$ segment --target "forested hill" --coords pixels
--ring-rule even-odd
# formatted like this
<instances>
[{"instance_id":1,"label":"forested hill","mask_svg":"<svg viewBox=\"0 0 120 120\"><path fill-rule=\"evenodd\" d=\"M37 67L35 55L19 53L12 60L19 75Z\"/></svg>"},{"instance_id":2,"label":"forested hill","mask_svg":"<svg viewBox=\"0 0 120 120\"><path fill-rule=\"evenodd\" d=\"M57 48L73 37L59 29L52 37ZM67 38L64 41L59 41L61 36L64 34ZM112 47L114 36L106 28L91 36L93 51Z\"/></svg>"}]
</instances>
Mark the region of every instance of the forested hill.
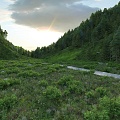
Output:
<instances>
[{"instance_id":1,"label":"forested hill","mask_svg":"<svg viewBox=\"0 0 120 120\"><path fill-rule=\"evenodd\" d=\"M92 13L90 17L90 18L85 21L82 22L79 27L75 28L74 30L70 30L63 35L57 42L52 44L47 47L38 48L34 51L32 51L32 57L40 58L44 58L49 56L54 55L59 52L59 53L65 50L65 49L69 50L73 49L78 49L79 53L76 57L75 59L94 60L104 61L108 61L112 60L115 61L119 61L120 59L120 1L117 5L112 8L108 9L105 8L102 12L102 10L97 11L96 13Z\"/></svg>"},{"instance_id":2,"label":"forested hill","mask_svg":"<svg viewBox=\"0 0 120 120\"><path fill-rule=\"evenodd\" d=\"M8 34L6 30L3 31L0 26L0 59L16 59L22 57L22 55L24 55L29 56L30 54L30 52L25 50L21 47L17 47L13 45L13 44L8 41L7 41L6 37L7 39L7 34Z\"/></svg>"}]
</instances>

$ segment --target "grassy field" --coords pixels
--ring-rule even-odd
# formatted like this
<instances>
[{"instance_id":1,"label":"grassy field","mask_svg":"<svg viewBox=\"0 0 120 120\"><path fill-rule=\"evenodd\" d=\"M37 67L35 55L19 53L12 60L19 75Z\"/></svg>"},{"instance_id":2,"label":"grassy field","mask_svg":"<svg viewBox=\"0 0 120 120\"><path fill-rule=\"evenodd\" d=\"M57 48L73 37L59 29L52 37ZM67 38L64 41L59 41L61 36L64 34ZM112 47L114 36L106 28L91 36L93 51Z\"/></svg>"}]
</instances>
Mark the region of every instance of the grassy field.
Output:
<instances>
[{"instance_id":1,"label":"grassy field","mask_svg":"<svg viewBox=\"0 0 120 120\"><path fill-rule=\"evenodd\" d=\"M76 57L80 54L81 50L79 49L73 49L69 48L67 49L66 49L62 51L51 56L48 56L48 60L47 57L45 60L46 62L57 63L61 64L74 66L79 67L85 68L88 69L97 70L111 73L120 74L120 62L110 61L111 62L105 61L107 62L103 61L105 62L99 61L95 61L83 60L81 56L81 59L79 59Z\"/></svg>"},{"instance_id":2,"label":"grassy field","mask_svg":"<svg viewBox=\"0 0 120 120\"><path fill-rule=\"evenodd\" d=\"M88 72L76 71L68 69L64 66L57 64L52 64L44 63L43 61L34 59L34 60L29 59L26 60L0 61L0 120L119 120L120 116L120 79L116 79L107 77L102 77L93 75L92 71Z\"/></svg>"}]
</instances>

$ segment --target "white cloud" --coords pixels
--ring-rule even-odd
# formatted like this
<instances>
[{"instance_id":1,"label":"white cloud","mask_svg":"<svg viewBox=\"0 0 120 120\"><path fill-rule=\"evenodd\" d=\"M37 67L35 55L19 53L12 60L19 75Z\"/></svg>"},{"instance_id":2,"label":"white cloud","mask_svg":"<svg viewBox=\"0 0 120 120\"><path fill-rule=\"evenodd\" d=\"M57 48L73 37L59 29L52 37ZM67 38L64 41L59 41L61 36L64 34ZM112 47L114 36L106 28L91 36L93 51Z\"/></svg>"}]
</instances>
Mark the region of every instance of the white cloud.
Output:
<instances>
[{"instance_id":1,"label":"white cloud","mask_svg":"<svg viewBox=\"0 0 120 120\"><path fill-rule=\"evenodd\" d=\"M0 23L4 22L9 21L11 20L10 16L12 12L6 10L0 9Z\"/></svg>"},{"instance_id":2,"label":"white cloud","mask_svg":"<svg viewBox=\"0 0 120 120\"><path fill-rule=\"evenodd\" d=\"M80 3L78 4L73 4L81 1L83 0L59 0L61 1L53 0L16 0L10 7L10 8L13 12L11 17L14 19L17 24L19 24L29 26L38 29L48 29L56 31L64 32L69 29L71 29L77 27L80 23L82 21L89 17L91 13L97 11L95 10L99 10L96 8L92 8L84 5Z\"/></svg>"}]
</instances>

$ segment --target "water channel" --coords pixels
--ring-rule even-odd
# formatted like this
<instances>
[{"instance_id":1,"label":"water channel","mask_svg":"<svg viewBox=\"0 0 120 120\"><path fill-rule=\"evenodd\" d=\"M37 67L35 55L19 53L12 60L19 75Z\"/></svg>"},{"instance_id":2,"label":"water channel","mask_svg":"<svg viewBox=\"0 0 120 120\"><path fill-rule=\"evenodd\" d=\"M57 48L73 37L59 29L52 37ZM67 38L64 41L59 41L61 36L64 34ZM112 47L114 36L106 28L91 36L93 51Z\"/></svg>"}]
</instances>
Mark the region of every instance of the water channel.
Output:
<instances>
[{"instance_id":1,"label":"water channel","mask_svg":"<svg viewBox=\"0 0 120 120\"><path fill-rule=\"evenodd\" d=\"M118 79L120 79L120 75L119 74L107 73L108 72L95 71L94 73L95 75L104 76L112 77ZM79 68L71 66L67 66L68 69L78 70L83 71L89 72L90 70L89 69Z\"/></svg>"}]
</instances>

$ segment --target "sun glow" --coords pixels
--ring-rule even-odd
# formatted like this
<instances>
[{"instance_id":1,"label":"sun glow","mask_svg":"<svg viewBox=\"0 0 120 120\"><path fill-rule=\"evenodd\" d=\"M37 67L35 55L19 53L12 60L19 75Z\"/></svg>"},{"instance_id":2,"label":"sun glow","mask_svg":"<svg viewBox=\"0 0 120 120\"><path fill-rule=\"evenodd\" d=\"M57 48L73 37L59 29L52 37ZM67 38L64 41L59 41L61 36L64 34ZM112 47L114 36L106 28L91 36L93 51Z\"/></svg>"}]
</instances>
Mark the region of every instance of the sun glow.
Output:
<instances>
[{"instance_id":1,"label":"sun glow","mask_svg":"<svg viewBox=\"0 0 120 120\"><path fill-rule=\"evenodd\" d=\"M48 46L48 45L52 44L52 43L57 41L59 37L60 37L64 34L60 32L50 31L51 26L52 27L53 22L52 22L49 28L49 29L43 30L39 30L31 28L25 26L15 25L9 25L9 27L8 28L12 29L12 31L8 29L6 28L7 29L9 34L8 35L8 40L13 43L14 43L14 45L18 46L22 46L24 48L28 50L34 50L38 47ZM13 38L14 35L14 40Z\"/></svg>"}]
</instances>

